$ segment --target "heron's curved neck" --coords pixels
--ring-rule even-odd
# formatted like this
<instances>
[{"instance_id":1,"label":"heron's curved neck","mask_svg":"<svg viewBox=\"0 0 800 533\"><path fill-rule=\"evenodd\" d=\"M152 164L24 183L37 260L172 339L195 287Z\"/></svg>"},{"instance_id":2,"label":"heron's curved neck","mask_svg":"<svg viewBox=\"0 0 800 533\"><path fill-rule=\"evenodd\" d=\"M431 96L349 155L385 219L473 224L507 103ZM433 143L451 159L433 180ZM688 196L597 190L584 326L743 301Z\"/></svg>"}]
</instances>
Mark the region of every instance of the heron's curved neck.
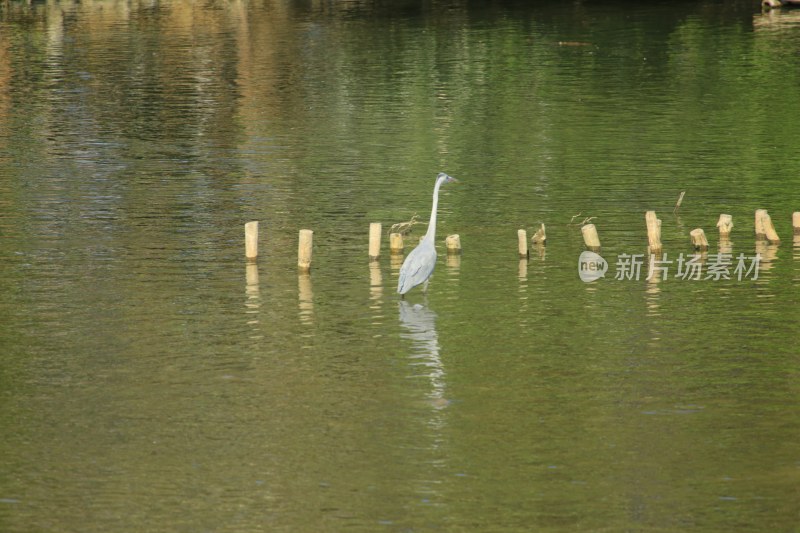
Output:
<instances>
[{"instance_id":1,"label":"heron's curved neck","mask_svg":"<svg viewBox=\"0 0 800 533\"><path fill-rule=\"evenodd\" d=\"M424 238L432 241L435 240L436 227L437 215L437 210L439 191L441 185L444 180L440 179L436 181L433 193L432 210L430 218L427 232Z\"/></svg>"}]
</instances>

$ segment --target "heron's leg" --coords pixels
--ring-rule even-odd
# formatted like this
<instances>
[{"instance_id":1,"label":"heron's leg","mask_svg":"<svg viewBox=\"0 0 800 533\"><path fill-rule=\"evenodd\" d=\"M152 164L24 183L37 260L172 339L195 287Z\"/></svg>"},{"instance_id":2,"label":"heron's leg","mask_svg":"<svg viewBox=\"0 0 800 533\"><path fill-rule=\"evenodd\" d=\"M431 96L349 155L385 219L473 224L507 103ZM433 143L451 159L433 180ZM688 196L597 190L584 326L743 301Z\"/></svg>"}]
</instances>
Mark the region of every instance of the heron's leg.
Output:
<instances>
[{"instance_id":1,"label":"heron's leg","mask_svg":"<svg viewBox=\"0 0 800 533\"><path fill-rule=\"evenodd\" d=\"M429 278L425 280L423 287L423 293L427 293L428 285L430 278Z\"/></svg>"}]
</instances>

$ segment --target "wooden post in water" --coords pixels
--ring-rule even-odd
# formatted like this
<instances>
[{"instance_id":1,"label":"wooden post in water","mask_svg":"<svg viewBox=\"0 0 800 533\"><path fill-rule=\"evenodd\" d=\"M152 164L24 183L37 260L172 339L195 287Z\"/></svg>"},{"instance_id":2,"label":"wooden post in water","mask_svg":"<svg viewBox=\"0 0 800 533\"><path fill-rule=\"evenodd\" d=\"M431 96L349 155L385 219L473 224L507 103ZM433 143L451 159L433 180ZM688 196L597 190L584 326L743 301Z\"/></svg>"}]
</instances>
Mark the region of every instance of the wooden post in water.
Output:
<instances>
[{"instance_id":1,"label":"wooden post in water","mask_svg":"<svg viewBox=\"0 0 800 533\"><path fill-rule=\"evenodd\" d=\"M378 260L380 255L380 250L382 227L381 223L376 222L370 223L369 234L369 258L372 262Z\"/></svg>"},{"instance_id":2,"label":"wooden post in water","mask_svg":"<svg viewBox=\"0 0 800 533\"><path fill-rule=\"evenodd\" d=\"M527 243L527 233L525 229L518 229L518 253L520 259L528 259L529 255Z\"/></svg>"},{"instance_id":3,"label":"wooden post in water","mask_svg":"<svg viewBox=\"0 0 800 533\"><path fill-rule=\"evenodd\" d=\"M766 240L766 231L764 226L763 217L767 210L760 209L755 210L754 228L756 240Z\"/></svg>"},{"instance_id":4,"label":"wooden post in water","mask_svg":"<svg viewBox=\"0 0 800 533\"><path fill-rule=\"evenodd\" d=\"M720 214L719 220L716 225L718 227L721 239L727 239L729 236L733 227L732 216L728 214Z\"/></svg>"},{"instance_id":5,"label":"wooden post in water","mask_svg":"<svg viewBox=\"0 0 800 533\"><path fill-rule=\"evenodd\" d=\"M800 235L800 211L796 212L794 212L792 218L793 230L793 234L796 235Z\"/></svg>"},{"instance_id":6,"label":"wooden post in water","mask_svg":"<svg viewBox=\"0 0 800 533\"><path fill-rule=\"evenodd\" d=\"M692 244L696 250L704 251L708 251L708 242L703 229L697 228L690 232L690 235Z\"/></svg>"},{"instance_id":7,"label":"wooden post in water","mask_svg":"<svg viewBox=\"0 0 800 533\"><path fill-rule=\"evenodd\" d=\"M597 252L601 249L601 246L598 234L596 228L595 224L587 224L583 226L582 225L581 230L584 241L587 248L592 251Z\"/></svg>"},{"instance_id":8,"label":"wooden post in water","mask_svg":"<svg viewBox=\"0 0 800 533\"><path fill-rule=\"evenodd\" d=\"M771 218L766 209L758 209L755 213L755 230L756 240L765 240L771 243L776 244L780 242L780 240L776 232L772 223Z\"/></svg>"},{"instance_id":9,"label":"wooden post in water","mask_svg":"<svg viewBox=\"0 0 800 533\"><path fill-rule=\"evenodd\" d=\"M445 242L448 255L449 254L461 254L461 249L460 236L457 234L453 234L446 237Z\"/></svg>"},{"instance_id":10,"label":"wooden post in water","mask_svg":"<svg viewBox=\"0 0 800 533\"><path fill-rule=\"evenodd\" d=\"M402 254L404 250L404 246L403 237L401 233L390 233L390 254Z\"/></svg>"},{"instance_id":11,"label":"wooden post in water","mask_svg":"<svg viewBox=\"0 0 800 533\"><path fill-rule=\"evenodd\" d=\"M544 245L546 242L546 234L545 225L542 223L540 227L531 239L531 242L536 245Z\"/></svg>"},{"instance_id":12,"label":"wooden post in water","mask_svg":"<svg viewBox=\"0 0 800 533\"><path fill-rule=\"evenodd\" d=\"M249 261L256 261L258 254L258 221L252 221L245 224L245 236L246 258Z\"/></svg>"},{"instance_id":13,"label":"wooden post in water","mask_svg":"<svg viewBox=\"0 0 800 533\"><path fill-rule=\"evenodd\" d=\"M647 211L645 216L648 236L648 248L650 252L656 254L662 252L662 244L660 239L661 235L661 222L657 217L655 211Z\"/></svg>"},{"instance_id":14,"label":"wooden post in water","mask_svg":"<svg viewBox=\"0 0 800 533\"><path fill-rule=\"evenodd\" d=\"M674 215L680 207L684 197L686 191L682 191L680 194L673 211Z\"/></svg>"},{"instance_id":15,"label":"wooden post in water","mask_svg":"<svg viewBox=\"0 0 800 533\"><path fill-rule=\"evenodd\" d=\"M311 268L313 236L313 230L301 229L299 233L298 256L298 267L301 272L309 272Z\"/></svg>"},{"instance_id":16,"label":"wooden post in water","mask_svg":"<svg viewBox=\"0 0 800 533\"><path fill-rule=\"evenodd\" d=\"M732 221L732 216L728 214L720 214L717 224L719 231L719 240L718 245L720 254L728 254L732 253L732 246L730 240L730 234L734 225Z\"/></svg>"}]
</instances>

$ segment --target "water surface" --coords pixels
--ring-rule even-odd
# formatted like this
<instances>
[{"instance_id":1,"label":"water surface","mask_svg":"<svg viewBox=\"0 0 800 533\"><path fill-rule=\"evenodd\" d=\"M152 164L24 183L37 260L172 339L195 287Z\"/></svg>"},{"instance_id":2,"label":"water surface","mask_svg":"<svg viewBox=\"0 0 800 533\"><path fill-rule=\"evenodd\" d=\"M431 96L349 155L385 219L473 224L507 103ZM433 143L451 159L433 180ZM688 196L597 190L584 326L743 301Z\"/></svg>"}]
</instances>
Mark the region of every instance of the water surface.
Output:
<instances>
[{"instance_id":1,"label":"water surface","mask_svg":"<svg viewBox=\"0 0 800 533\"><path fill-rule=\"evenodd\" d=\"M800 162L791 140L800 137L800 19L791 10L763 14L750 2L587 2L532 6L516 3L233 2L172 2L5 3L0 9L0 523L2 531L674 531L791 531L798 525L798 363L800 254L791 237ZM390 225L429 214L433 181L440 170L461 179L441 190L438 235L439 260L427 296L416 290L403 302L395 294L399 261L386 253L373 265L367 259L368 223ZM657 210L667 262L692 254L688 232L702 226L711 241L706 267L718 252L763 257L757 279L684 279L646 280L647 258L640 279L614 279L620 254L647 254L644 211ZM578 277L582 219L596 223L610 271L589 285ZM751 225L756 208L768 208L782 241L778 246L755 243ZM516 230L534 231L544 222L549 242L522 262L517 257ZM261 256L255 266L244 262L242 227L247 220L261 221ZM297 275L297 231L316 232L311 275ZM731 243L719 243L715 226L719 213L733 214ZM447 258L442 239L460 234L463 255ZM681 210L672 212L680 191L687 191ZM407 240L413 242L426 228L421 223Z\"/></svg>"}]
</instances>

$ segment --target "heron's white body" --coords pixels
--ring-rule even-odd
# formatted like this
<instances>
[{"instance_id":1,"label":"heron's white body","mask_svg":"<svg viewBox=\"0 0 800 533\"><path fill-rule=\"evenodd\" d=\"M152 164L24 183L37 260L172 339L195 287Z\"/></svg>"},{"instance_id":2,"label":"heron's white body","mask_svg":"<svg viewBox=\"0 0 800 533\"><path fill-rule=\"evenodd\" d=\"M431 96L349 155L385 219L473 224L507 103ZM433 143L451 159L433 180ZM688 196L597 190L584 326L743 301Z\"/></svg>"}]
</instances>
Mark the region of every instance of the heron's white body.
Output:
<instances>
[{"instance_id":1,"label":"heron's white body","mask_svg":"<svg viewBox=\"0 0 800 533\"><path fill-rule=\"evenodd\" d=\"M438 198L440 186L446 182L456 180L444 173L439 173L434 188L431 215L427 232L419 244L405 259L400 270L397 292L403 296L414 287L427 282L433 272L436 263L437 255L435 247L435 240Z\"/></svg>"}]
</instances>

